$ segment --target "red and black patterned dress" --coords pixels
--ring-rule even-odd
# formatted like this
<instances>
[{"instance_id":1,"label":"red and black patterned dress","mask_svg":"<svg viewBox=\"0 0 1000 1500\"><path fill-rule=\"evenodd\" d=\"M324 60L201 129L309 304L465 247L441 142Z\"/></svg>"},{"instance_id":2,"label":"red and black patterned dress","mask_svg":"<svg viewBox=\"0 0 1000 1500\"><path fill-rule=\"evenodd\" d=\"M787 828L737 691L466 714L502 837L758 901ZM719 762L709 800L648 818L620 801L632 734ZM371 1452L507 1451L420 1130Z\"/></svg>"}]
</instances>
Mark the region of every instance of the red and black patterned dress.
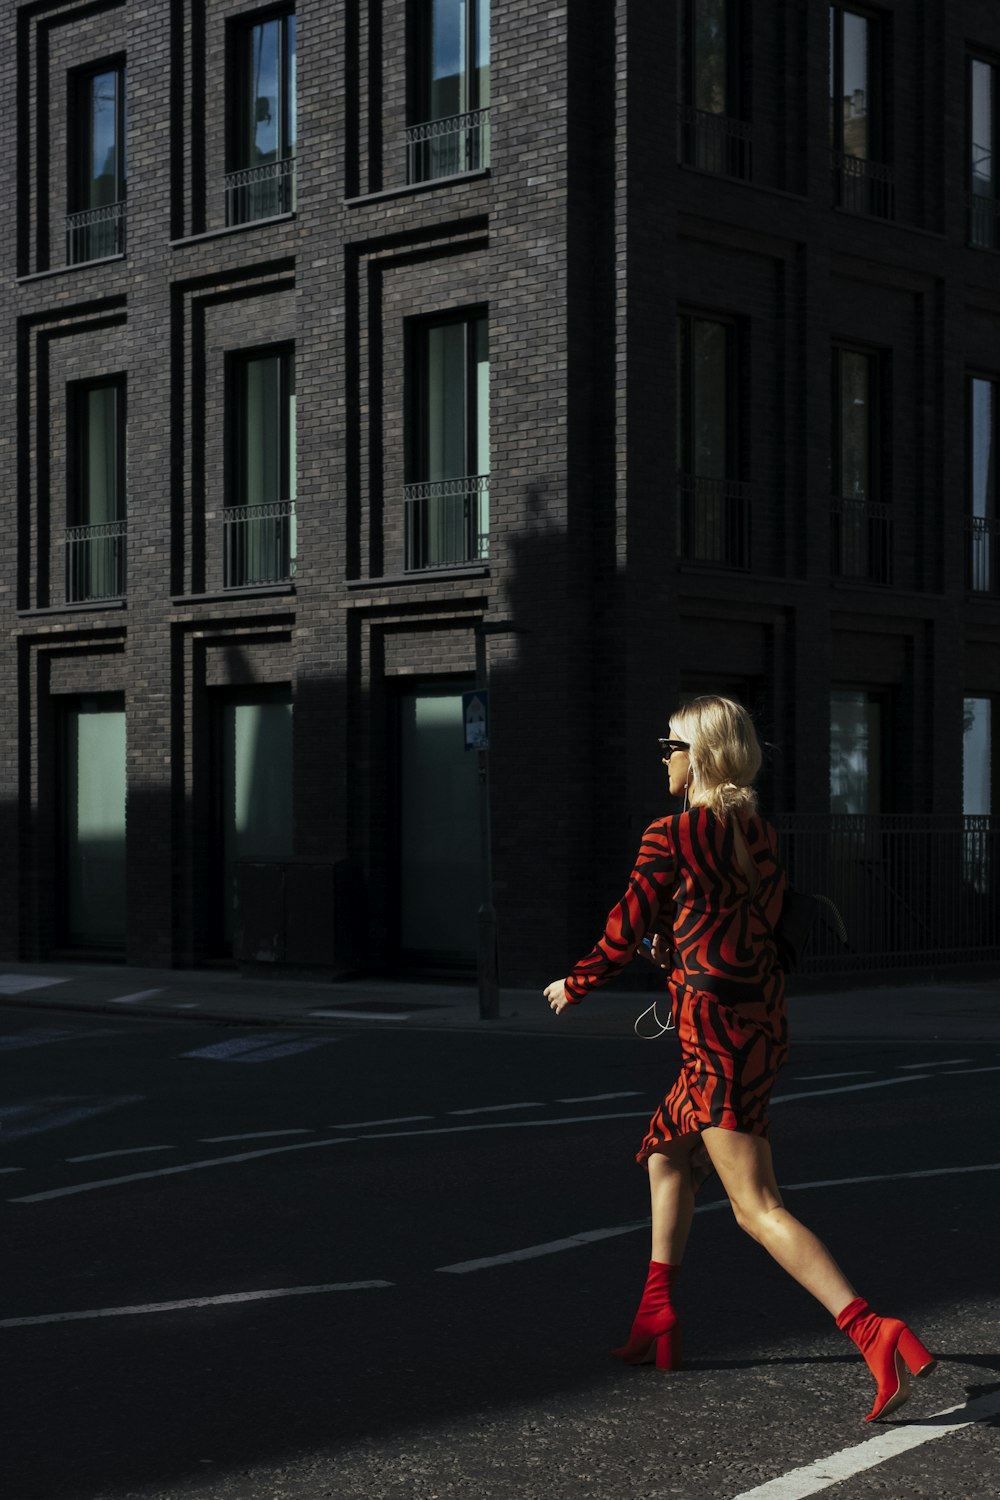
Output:
<instances>
[{"instance_id":1,"label":"red and black patterned dress","mask_svg":"<svg viewBox=\"0 0 1000 1500\"><path fill-rule=\"evenodd\" d=\"M646 830L626 893L609 915L603 936L590 954L575 965L566 981L567 998L576 1003L628 964L643 937L657 930L672 933L673 967L667 982L681 1053L681 1073L653 1117L636 1159L642 1163L666 1141L712 1126L766 1136L769 1098L776 1075L787 1058L788 1040L784 976L778 962L772 929L780 914L785 884L772 826L756 814L732 813L723 818L703 806L657 821ZM734 846L733 820L737 818L760 879L752 897Z\"/></svg>"}]
</instances>

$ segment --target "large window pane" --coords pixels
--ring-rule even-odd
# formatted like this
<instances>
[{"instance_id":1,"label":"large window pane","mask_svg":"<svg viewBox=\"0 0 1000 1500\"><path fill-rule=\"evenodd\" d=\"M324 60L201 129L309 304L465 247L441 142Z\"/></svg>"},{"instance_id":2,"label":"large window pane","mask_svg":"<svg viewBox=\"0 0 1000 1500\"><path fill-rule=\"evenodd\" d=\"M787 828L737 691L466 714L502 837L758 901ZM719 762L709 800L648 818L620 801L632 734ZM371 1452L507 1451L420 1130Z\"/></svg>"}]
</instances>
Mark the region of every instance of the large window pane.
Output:
<instances>
[{"instance_id":1,"label":"large window pane","mask_svg":"<svg viewBox=\"0 0 1000 1500\"><path fill-rule=\"evenodd\" d=\"M475 170L489 165L490 41L489 0L422 0L418 7L414 86L411 92L411 125L407 133L409 179L412 183Z\"/></svg>"},{"instance_id":2,"label":"large window pane","mask_svg":"<svg viewBox=\"0 0 1000 1500\"><path fill-rule=\"evenodd\" d=\"M881 812L883 717L883 705L878 696L863 690L838 690L831 693L830 784L830 811L837 814L868 814Z\"/></svg>"},{"instance_id":3,"label":"large window pane","mask_svg":"<svg viewBox=\"0 0 1000 1500\"><path fill-rule=\"evenodd\" d=\"M985 697L964 699L963 776L963 815L968 816L989 816L992 812L992 700Z\"/></svg>"},{"instance_id":4,"label":"large window pane","mask_svg":"<svg viewBox=\"0 0 1000 1500\"><path fill-rule=\"evenodd\" d=\"M407 568L450 566L484 558L488 555L488 493L486 481L490 466L488 330L485 316L420 327L414 335L414 424L409 462L410 476L406 500Z\"/></svg>"},{"instance_id":5,"label":"large window pane","mask_svg":"<svg viewBox=\"0 0 1000 1500\"><path fill-rule=\"evenodd\" d=\"M995 166L993 156L995 133L994 68L983 60L973 59L971 63L971 102L970 107L971 143L971 186L974 193L988 197L996 196Z\"/></svg>"},{"instance_id":6,"label":"large window pane","mask_svg":"<svg viewBox=\"0 0 1000 1500\"><path fill-rule=\"evenodd\" d=\"M232 942L236 887L236 864L239 859L285 859L292 854L292 703L288 701L226 702L220 708L220 766L222 845L222 934L227 946Z\"/></svg>"},{"instance_id":7,"label":"large window pane","mask_svg":"<svg viewBox=\"0 0 1000 1500\"><path fill-rule=\"evenodd\" d=\"M120 134L123 78L121 70L116 68L88 76L85 82L83 147L85 152L81 176L79 209L103 207L119 202L124 190L124 162L123 141Z\"/></svg>"},{"instance_id":8,"label":"large window pane","mask_svg":"<svg viewBox=\"0 0 1000 1500\"><path fill-rule=\"evenodd\" d=\"M871 388L871 356L854 351L840 350L837 357L839 376L839 492L842 496L863 499L870 498L872 467Z\"/></svg>"},{"instance_id":9,"label":"large window pane","mask_svg":"<svg viewBox=\"0 0 1000 1500\"><path fill-rule=\"evenodd\" d=\"M693 40L692 55L694 96L692 102L697 109L713 114L725 114L728 110L728 18L729 0L693 0Z\"/></svg>"},{"instance_id":10,"label":"large window pane","mask_svg":"<svg viewBox=\"0 0 1000 1500\"><path fill-rule=\"evenodd\" d=\"M729 330L726 324L693 318L691 325L692 453L692 472L701 477L724 479L729 473L729 423L728 400L729 370Z\"/></svg>"},{"instance_id":11,"label":"large window pane","mask_svg":"<svg viewBox=\"0 0 1000 1500\"><path fill-rule=\"evenodd\" d=\"M126 827L126 734L124 709L92 705L69 709L64 718L63 753L64 821L62 870L63 878L64 939L74 945L115 948L124 944L126 925L125 833Z\"/></svg>"},{"instance_id":12,"label":"large window pane","mask_svg":"<svg viewBox=\"0 0 1000 1500\"><path fill-rule=\"evenodd\" d=\"M295 15L274 16L260 23L239 26L236 38L235 118L231 128L231 150L233 154L227 186L227 214L229 223L243 223L290 211L295 207L295 178L292 163L297 141L297 68Z\"/></svg>"},{"instance_id":13,"label":"large window pane","mask_svg":"<svg viewBox=\"0 0 1000 1500\"><path fill-rule=\"evenodd\" d=\"M997 459L996 446L997 418L996 411L997 387L994 382L974 377L971 382L971 508L973 516L983 518L993 516L997 487Z\"/></svg>"},{"instance_id":14,"label":"large window pane","mask_svg":"<svg viewBox=\"0 0 1000 1500\"><path fill-rule=\"evenodd\" d=\"M466 359L467 327L463 322L428 328L426 347L426 471L422 478L434 481L461 476L470 472L467 447Z\"/></svg>"},{"instance_id":15,"label":"large window pane","mask_svg":"<svg viewBox=\"0 0 1000 1500\"><path fill-rule=\"evenodd\" d=\"M295 572L296 534L294 507L296 488L296 414L294 356L288 351L243 357L236 362L235 385L237 404L234 502L224 511L225 539L225 587L238 587L287 581Z\"/></svg>"},{"instance_id":16,"label":"large window pane","mask_svg":"<svg viewBox=\"0 0 1000 1500\"><path fill-rule=\"evenodd\" d=\"M870 44L870 22L864 17L845 11L842 15L842 49L843 65L842 83L843 131L841 148L846 154L865 159L871 155Z\"/></svg>"},{"instance_id":17,"label":"large window pane","mask_svg":"<svg viewBox=\"0 0 1000 1500\"><path fill-rule=\"evenodd\" d=\"M119 385L115 383L84 388L80 393L81 457L80 511L76 524L97 525L122 519L124 513L121 465L122 447L119 426L119 411L122 393Z\"/></svg>"}]
</instances>

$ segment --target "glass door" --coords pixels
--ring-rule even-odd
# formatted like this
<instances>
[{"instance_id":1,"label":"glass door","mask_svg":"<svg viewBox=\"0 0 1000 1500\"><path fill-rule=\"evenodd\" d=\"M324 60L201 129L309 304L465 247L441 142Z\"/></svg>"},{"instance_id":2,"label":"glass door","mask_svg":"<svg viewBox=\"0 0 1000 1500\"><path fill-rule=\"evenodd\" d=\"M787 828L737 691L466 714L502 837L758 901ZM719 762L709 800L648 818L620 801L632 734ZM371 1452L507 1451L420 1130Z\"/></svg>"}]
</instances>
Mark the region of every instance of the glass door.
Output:
<instances>
[{"instance_id":1,"label":"glass door","mask_svg":"<svg viewBox=\"0 0 1000 1500\"><path fill-rule=\"evenodd\" d=\"M77 703L64 710L61 739L62 827L59 865L62 941L69 946L105 949L124 947L126 930L126 733L124 704L120 698L101 698Z\"/></svg>"}]
</instances>

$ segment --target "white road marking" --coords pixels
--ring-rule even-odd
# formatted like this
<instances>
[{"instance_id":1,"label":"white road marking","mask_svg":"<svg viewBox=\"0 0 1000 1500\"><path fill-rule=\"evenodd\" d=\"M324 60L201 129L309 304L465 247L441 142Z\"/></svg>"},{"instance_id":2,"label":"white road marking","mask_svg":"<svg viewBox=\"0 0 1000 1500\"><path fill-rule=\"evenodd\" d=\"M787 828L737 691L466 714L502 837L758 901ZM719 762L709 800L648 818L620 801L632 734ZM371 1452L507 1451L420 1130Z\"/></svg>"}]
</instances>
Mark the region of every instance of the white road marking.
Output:
<instances>
[{"instance_id":1,"label":"white road marking","mask_svg":"<svg viewBox=\"0 0 1000 1500\"><path fill-rule=\"evenodd\" d=\"M382 1279L331 1284L275 1289L188 1299L141 1305L116 1307L0 1320L0 1328L9 1328L122 1316L131 1316L196 1308L327 1293L392 1287L394 1283Z\"/></svg>"},{"instance_id":2,"label":"white road marking","mask_svg":"<svg viewBox=\"0 0 1000 1500\"><path fill-rule=\"evenodd\" d=\"M364 1012L347 1009L319 1009L308 1012L311 1017L369 1021L395 1022L408 1021L411 1017L409 1013Z\"/></svg>"},{"instance_id":3,"label":"white road marking","mask_svg":"<svg viewBox=\"0 0 1000 1500\"><path fill-rule=\"evenodd\" d=\"M6 1175L22 1171L25 1169L21 1167L9 1166L7 1167L0 1168L0 1175Z\"/></svg>"},{"instance_id":4,"label":"white road marking","mask_svg":"<svg viewBox=\"0 0 1000 1500\"><path fill-rule=\"evenodd\" d=\"M200 1008L200 1002L172 1002L172 1008L177 1009L193 1009Z\"/></svg>"},{"instance_id":5,"label":"white road marking","mask_svg":"<svg viewBox=\"0 0 1000 1500\"><path fill-rule=\"evenodd\" d=\"M0 1051L14 1051L43 1046L87 1034L78 1027L63 1028L55 1027L39 1027L18 1033L0 1036Z\"/></svg>"},{"instance_id":6,"label":"white road marking","mask_svg":"<svg viewBox=\"0 0 1000 1500\"><path fill-rule=\"evenodd\" d=\"M975 1423L982 1422L1000 1413L1000 1391L995 1391L960 1405L938 1411L912 1424L894 1426L880 1432L878 1436L797 1469L736 1496L733 1500L802 1500L923 1444L944 1437Z\"/></svg>"},{"instance_id":7,"label":"white road marking","mask_svg":"<svg viewBox=\"0 0 1000 1500\"><path fill-rule=\"evenodd\" d=\"M557 1253L582 1246L594 1241L620 1236L648 1228L651 1221L647 1218L629 1224L583 1232L564 1238L527 1247L503 1254L466 1261L436 1268L438 1272L459 1274ZM926 1178L989 1171L1000 1171L999 1162L965 1167L953 1167L838 1179L822 1180L785 1185L783 1191L787 1192L910 1179ZM723 1198L696 1206L695 1213L704 1213L729 1208L728 1200Z\"/></svg>"},{"instance_id":8,"label":"white road marking","mask_svg":"<svg viewBox=\"0 0 1000 1500\"><path fill-rule=\"evenodd\" d=\"M417 1122L435 1118L431 1115L421 1114L409 1116L333 1125L327 1128L342 1130L355 1130L371 1128L377 1126Z\"/></svg>"},{"instance_id":9,"label":"white road marking","mask_svg":"<svg viewBox=\"0 0 1000 1500\"><path fill-rule=\"evenodd\" d=\"M40 976L12 973L0 975L0 993L7 994L17 994L40 988L53 986L66 983L67 979L63 977Z\"/></svg>"},{"instance_id":10,"label":"white road marking","mask_svg":"<svg viewBox=\"0 0 1000 1500\"><path fill-rule=\"evenodd\" d=\"M640 1090L630 1090L611 1093L605 1093L588 1096L576 1096L559 1099L555 1102L567 1104L582 1102L597 1102L614 1099L636 1097L640 1096Z\"/></svg>"},{"instance_id":11,"label":"white road marking","mask_svg":"<svg viewBox=\"0 0 1000 1500\"><path fill-rule=\"evenodd\" d=\"M240 1064L252 1064L263 1063L303 1053L327 1045L337 1043L342 1039L338 1036L320 1036L288 1042L229 1058L228 1061Z\"/></svg>"},{"instance_id":12,"label":"white road marking","mask_svg":"<svg viewBox=\"0 0 1000 1500\"><path fill-rule=\"evenodd\" d=\"M180 1054L185 1058L217 1060L230 1060L246 1053L268 1048L278 1043L294 1040L299 1033L286 1030L272 1033L259 1033L255 1035L233 1038Z\"/></svg>"},{"instance_id":13,"label":"white road marking","mask_svg":"<svg viewBox=\"0 0 1000 1500\"><path fill-rule=\"evenodd\" d=\"M302 1142L220 1157L199 1160L166 1168L130 1174L110 1179L104 1179L46 1191L9 1200L23 1203L44 1201L138 1181L179 1174L222 1165L228 1165L261 1158L274 1154L348 1144L352 1138L342 1137L316 1142Z\"/></svg>"},{"instance_id":14,"label":"white road marking","mask_svg":"<svg viewBox=\"0 0 1000 1500\"><path fill-rule=\"evenodd\" d=\"M80 1163L136 1154L173 1150L177 1148L170 1145L156 1145L133 1148L128 1148L98 1153L94 1153L66 1158L67 1163Z\"/></svg>"},{"instance_id":15,"label":"white road marking","mask_svg":"<svg viewBox=\"0 0 1000 1500\"><path fill-rule=\"evenodd\" d=\"M141 1000L153 997L163 993L162 988L155 988L132 993L124 996L113 997L106 1003L123 1005L136 1003Z\"/></svg>"},{"instance_id":16,"label":"white road marking","mask_svg":"<svg viewBox=\"0 0 1000 1500\"><path fill-rule=\"evenodd\" d=\"M817 1075L799 1075L799 1081L822 1081L832 1079L854 1077L871 1076L874 1070L856 1070L852 1071L828 1073Z\"/></svg>"},{"instance_id":17,"label":"white road marking","mask_svg":"<svg viewBox=\"0 0 1000 1500\"><path fill-rule=\"evenodd\" d=\"M530 1102L515 1103L450 1110L446 1113L455 1116L465 1116L483 1113L489 1113L509 1111L531 1108L544 1108L545 1104L541 1101L528 1101Z\"/></svg>"},{"instance_id":18,"label":"white road marking","mask_svg":"<svg viewBox=\"0 0 1000 1500\"><path fill-rule=\"evenodd\" d=\"M970 1059L955 1059L953 1060L928 1060L919 1064L914 1064L896 1065L902 1070L918 1070L926 1066L941 1067L947 1067L954 1066L971 1061Z\"/></svg>"},{"instance_id":19,"label":"white road marking","mask_svg":"<svg viewBox=\"0 0 1000 1500\"><path fill-rule=\"evenodd\" d=\"M34 1101L30 1104L0 1108L4 1142L63 1127L143 1100L145 1096L137 1095L99 1100L91 1104L76 1104L73 1100L55 1098L47 1100ZM11 1119L24 1121L9 1127L7 1122ZM45 1114L46 1108L54 1111ZM59 1105L69 1106L60 1109Z\"/></svg>"},{"instance_id":20,"label":"white road marking","mask_svg":"<svg viewBox=\"0 0 1000 1500\"><path fill-rule=\"evenodd\" d=\"M286 1129L243 1133L204 1138L199 1139L204 1143L227 1143L233 1141L258 1139L315 1133L311 1128L290 1128Z\"/></svg>"},{"instance_id":21,"label":"white road marking","mask_svg":"<svg viewBox=\"0 0 1000 1500\"><path fill-rule=\"evenodd\" d=\"M965 1076L971 1074L1000 1071L1000 1064L993 1066L985 1066L969 1068L956 1069L941 1076Z\"/></svg>"},{"instance_id":22,"label":"white road marking","mask_svg":"<svg viewBox=\"0 0 1000 1500\"><path fill-rule=\"evenodd\" d=\"M818 1091L807 1091L773 1096L770 1101L770 1106L795 1100L815 1098L850 1092L879 1088L919 1081L925 1081L929 1075L911 1074L904 1078L883 1079L868 1083L849 1085Z\"/></svg>"}]
</instances>

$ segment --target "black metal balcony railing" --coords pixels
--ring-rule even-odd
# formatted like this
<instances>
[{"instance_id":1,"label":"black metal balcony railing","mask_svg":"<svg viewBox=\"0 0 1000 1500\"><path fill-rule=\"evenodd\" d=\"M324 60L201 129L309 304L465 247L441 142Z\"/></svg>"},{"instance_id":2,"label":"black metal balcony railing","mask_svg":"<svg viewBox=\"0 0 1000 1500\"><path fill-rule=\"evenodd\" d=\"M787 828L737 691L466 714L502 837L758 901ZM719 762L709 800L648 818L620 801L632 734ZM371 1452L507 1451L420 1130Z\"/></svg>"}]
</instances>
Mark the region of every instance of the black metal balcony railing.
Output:
<instances>
[{"instance_id":1,"label":"black metal balcony railing","mask_svg":"<svg viewBox=\"0 0 1000 1500\"><path fill-rule=\"evenodd\" d=\"M111 205L68 214L66 218L66 258L68 264L79 264L98 259L124 254L126 246L126 202L122 200Z\"/></svg>"},{"instance_id":2,"label":"black metal balcony railing","mask_svg":"<svg viewBox=\"0 0 1000 1500\"><path fill-rule=\"evenodd\" d=\"M993 250L1000 250L1000 199L975 192L966 192L966 198L968 243L971 247Z\"/></svg>"},{"instance_id":3,"label":"black metal balcony railing","mask_svg":"<svg viewBox=\"0 0 1000 1500\"><path fill-rule=\"evenodd\" d=\"M444 568L485 561L489 555L489 475L407 484L404 489L405 545L405 569L411 571Z\"/></svg>"},{"instance_id":4,"label":"black metal balcony railing","mask_svg":"<svg viewBox=\"0 0 1000 1500\"><path fill-rule=\"evenodd\" d=\"M884 163L876 162L839 152L831 152L831 168L833 184L833 201L836 206L850 213L891 220L895 215L895 176L893 168Z\"/></svg>"},{"instance_id":5,"label":"black metal balcony railing","mask_svg":"<svg viewBox=\"0 0 1000 1500\"><path fill-rule=\"evenodd\" d=\"M752 173L752 130L749 124L733 117L704 111L690 106L679 106L678 111L678 136L679 158L683 164L716 174L749 181Z\"/></svg>"},{"instance_id":6,"label":"black metal balcony railing","mask_svg":"<svg viewBox=\"0 0 1000 1500\"><path fill-rule=\"evenodd\" d=\"M407 181L412 184L486 168L490 165L490 111L488 107L411 126L405 132L407 159Z\"/></svg>"},{"instance_id":7,"label":"black metal balcony railing","mask_svg":"<svg viewBox=\"0 0 1000 1500\"><path fill-rule=\"evenodd\" d=\"M295 503L289 500L253 505L228 506L223 509L224 588L229 589L288 582L294 577L296 560Z\"/></svg>"},{"instance_id":8,"label":"black metal balcony railing","mask_svg":"<svg viewBox=\"0 0 1000 1500\"><path fill-rule=\"evenodd\" d=\"M1000 949L1000 818L922 815L790 816L776 818L780 858L794 887L830 897L841 911L849 936L846 950L822 918L817 922L803 968L808 973L890 970L968 961L996 961Z\"/></svg>"},{"instance_id":9,"label":"black metal balcony railing","mask_svg":"<svg viewBox=\"0 0 1000 1500\"><path fill-rule=\"evenodd\" d=\"M966 516L966 586L970 592L1000 594L1000 519L993 517Z\"/></svg>"},{"instance_id":10,"label":"black metal balcony railing","mask_svg":"<svg viewBox=\"0 0 1000 1500\"><path fill-rule=\"evenodd\" d=\"M834 496L831 502L831 571L836 576L856 578L881 584L891 584L893 575L892 560L893 525L891 509L888 505L860 498Z\"/></svg>"},{"instance_id":11,"label":"black metal balcony railing","mask_svg":"<svg viewBox=\"0 0 1000 1500\"><path fill-rule=\"evenodd\" d=\"M66 598L68 603L123 598L126 593L126 520L70 528L66 531Z\"/></svg>"},{"instance_id":12,"label":"black metal balcony railing","mask_svg":"<svg viewBox=\"0 0 1000 1500\"><path fill-rule=\"evenodd\" d=\"M678 554L682 559L734 569L747 569L750 565L750 546L752 486L746 483L679 474L677 481Z\"/></svg>"},{"instance_id":13,"label":"black metal balcony railing","mask_svg":"<svg viewBox=\"0 0 1000 1500\"><path fill-rule=\"evenodd\" d=\"M294 211L296 199L296 158L290 157L262 165L236 170L225 175L226 222L230 227L276 216Z\"/></svg>"}]
</instances>

